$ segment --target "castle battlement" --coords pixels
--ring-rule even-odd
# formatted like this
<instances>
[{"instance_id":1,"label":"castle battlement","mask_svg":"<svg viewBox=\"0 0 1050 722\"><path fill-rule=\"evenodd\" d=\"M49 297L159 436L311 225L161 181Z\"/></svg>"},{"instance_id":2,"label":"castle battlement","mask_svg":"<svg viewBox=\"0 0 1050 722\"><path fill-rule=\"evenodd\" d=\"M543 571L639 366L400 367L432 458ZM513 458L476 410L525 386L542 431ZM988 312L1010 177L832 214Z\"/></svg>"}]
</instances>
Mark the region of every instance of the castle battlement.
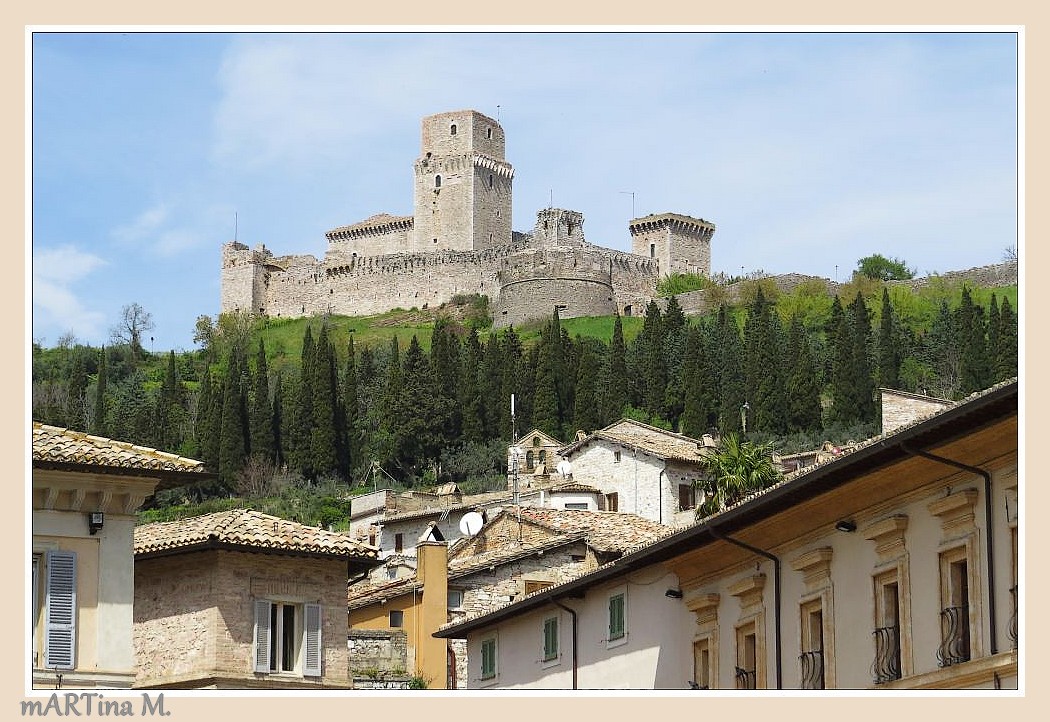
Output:
<instances>
[{"instance_id":1,"label":"castle battlement","mask_svg":"<svg viewBox=\"0 0 1050 722\"><path fill-rule=\"evenodd\" d=\"M678 267L709 274L710 239L715 227L705 220L671 213L631 220L632 253L608 249L585 241L582 212L555 208L540 209L530 234L514 232L511 225L513 166L505 160L505 132L496 120L471 109L426 116L421 122L421 153L414 163L414 215L398 216L383 213L325 232L328 248L321 262L311 255L275 256L262 245L252 249L236 241L222 246L221 312L238 310L277 317L293 317L326 313L367 316L397 308L425 307L442 304L458 294L484 294L491 299L496 327L547 318L555 307L566 317L633 312L653 297L660 275Z\"/></svg>"}]
</instances>

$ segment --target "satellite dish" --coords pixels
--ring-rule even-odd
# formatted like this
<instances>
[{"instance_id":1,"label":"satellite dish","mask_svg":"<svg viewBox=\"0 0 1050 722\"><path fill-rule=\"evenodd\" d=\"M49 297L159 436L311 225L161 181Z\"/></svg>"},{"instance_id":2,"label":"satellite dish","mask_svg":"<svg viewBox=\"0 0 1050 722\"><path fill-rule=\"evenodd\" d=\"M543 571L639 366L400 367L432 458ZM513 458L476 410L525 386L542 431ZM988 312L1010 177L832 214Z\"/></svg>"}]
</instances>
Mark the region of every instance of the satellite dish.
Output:
<instances>
[{"instance_id":1,"label":"satellite dish","mask_svg":"<svg viewBox=\"0 0 1050 722\"><path fill-rule=\"evenodd\" d=\"M459 527L461 532L466 536L471 537L476 535L483 525L484 521L482 515L477 512L472 511L465 514L461 519Z\"/></svg>"}]
</instances>

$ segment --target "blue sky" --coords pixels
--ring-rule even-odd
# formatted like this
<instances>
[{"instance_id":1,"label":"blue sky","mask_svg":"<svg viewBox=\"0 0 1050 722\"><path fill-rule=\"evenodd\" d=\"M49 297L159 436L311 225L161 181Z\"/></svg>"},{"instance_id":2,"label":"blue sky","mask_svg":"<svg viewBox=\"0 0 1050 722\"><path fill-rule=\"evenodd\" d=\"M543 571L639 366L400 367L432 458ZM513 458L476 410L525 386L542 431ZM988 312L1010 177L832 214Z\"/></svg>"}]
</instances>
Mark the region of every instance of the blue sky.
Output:
<instances>
[{"instance_id":1,"label":"blue sky","mask_svg":"<svg viewBox=\"0 0 1050 722\"><path fill-rule=\"evenodd\" d=\"M234 237L251 246L264 242L274 253L325 253L325 231L379 213L412 214L412 164L419 152L419 121L425 115L470 107L499 119L507 136L507 160L515 167L513 228L531 231L537 210L550 204L583 212L588 241L628 251L627 221L633 216L669 211L705 218L718 226L711 245L713 272L798 272L845 280L861 257L875 253L900 258L922 275L1000 262L1005 248L1017 245L1017 39L1013 33L759 33L495 32L476 33L35 33L32 38L32 338L49 347L70 332L82 343L105 344L126 303L139 303L154 317L153 350L191 349L195 319L218 313L220 246Z\"/></svg>"}]
</instances>

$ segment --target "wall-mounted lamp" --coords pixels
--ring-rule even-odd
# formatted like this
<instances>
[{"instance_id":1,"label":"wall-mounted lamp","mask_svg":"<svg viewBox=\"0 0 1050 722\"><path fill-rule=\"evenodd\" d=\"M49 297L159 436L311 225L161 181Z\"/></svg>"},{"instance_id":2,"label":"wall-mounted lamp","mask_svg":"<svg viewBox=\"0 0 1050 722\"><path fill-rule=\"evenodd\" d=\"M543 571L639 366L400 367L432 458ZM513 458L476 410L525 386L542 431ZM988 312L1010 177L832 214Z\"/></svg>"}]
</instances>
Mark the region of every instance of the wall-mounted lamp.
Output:
<instances>
[{"instance_id":1,"label":"wall-mounted lamp","mask_svg":"<svg viewBox=\"0 0 1050 722\"><path fill-rule=\"evenodd\" d=\"M840 520L835 524L835 528L839 531L850 533L856 531L856 524L851 520Z\"/></svg>"},{"instance_id":2,"label":"wall-mounted lamp","mask_svg":"<svg viewBox=\"0 0 1050 722\"><path fill-rule=\"evenodd\" d=\"M89 533L94 536L104 525L104 514L100 511L95 511L88 514Z\"/></svg>"},{"instance_id":3,"label":"wall-mounted lamp","mask_svg":"<svg viewBox=\"0 0 1050 722\"><path fill-rule=\"evenodd\" d=\"M682 590L678 589L670 588L665 591L665 596L676 599L680 599L684 596Z\"/></svg>"}]
</instances>

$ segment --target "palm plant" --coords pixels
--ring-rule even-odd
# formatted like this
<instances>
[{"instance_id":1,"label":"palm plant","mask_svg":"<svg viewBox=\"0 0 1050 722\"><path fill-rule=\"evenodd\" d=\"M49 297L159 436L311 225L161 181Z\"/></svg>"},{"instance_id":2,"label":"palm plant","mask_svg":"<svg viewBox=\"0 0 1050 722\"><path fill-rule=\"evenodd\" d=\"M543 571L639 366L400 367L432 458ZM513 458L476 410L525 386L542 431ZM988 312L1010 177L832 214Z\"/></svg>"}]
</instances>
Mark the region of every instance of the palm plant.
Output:
<instances>
[{"instance_id":1,"label":"palm plant","mask_svg":"<svg viewBox=\"0 0 1050 722\"><path fill-rule=\"evenodd\" d=\"M698 519L723 510L751 493L767 488L778 481L782 476L772 460L772 444L757 444L741 440L735 433L724 437L720 450L703 458L702 463L709 476L705 480L696 482L698 493L695 515Z\"/></svg>"}]
</instances>

